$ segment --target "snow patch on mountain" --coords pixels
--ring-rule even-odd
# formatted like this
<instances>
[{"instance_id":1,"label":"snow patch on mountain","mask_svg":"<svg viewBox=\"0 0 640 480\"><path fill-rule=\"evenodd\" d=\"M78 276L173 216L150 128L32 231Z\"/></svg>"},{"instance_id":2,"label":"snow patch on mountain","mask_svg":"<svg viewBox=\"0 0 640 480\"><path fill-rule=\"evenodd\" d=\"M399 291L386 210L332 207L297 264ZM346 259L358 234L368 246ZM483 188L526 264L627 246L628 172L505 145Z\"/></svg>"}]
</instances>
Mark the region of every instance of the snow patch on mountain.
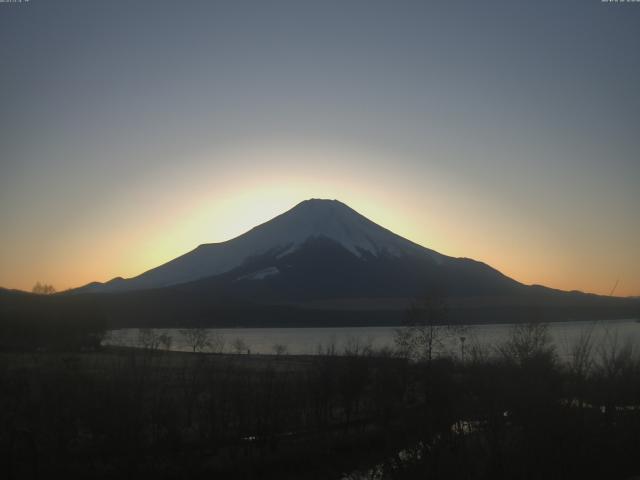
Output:
<instances>
[{"instance_id":1,"label":"snow patch on mountain","mask_svg":"<svg viewBox=\"0 0 640 480\"><path fill-rule=\"evenodd\" d=\"M269 267L240 277L235 281L248 280L262 280L266 278L281 273L277 267Z\"/></svg>"}]
</instances>

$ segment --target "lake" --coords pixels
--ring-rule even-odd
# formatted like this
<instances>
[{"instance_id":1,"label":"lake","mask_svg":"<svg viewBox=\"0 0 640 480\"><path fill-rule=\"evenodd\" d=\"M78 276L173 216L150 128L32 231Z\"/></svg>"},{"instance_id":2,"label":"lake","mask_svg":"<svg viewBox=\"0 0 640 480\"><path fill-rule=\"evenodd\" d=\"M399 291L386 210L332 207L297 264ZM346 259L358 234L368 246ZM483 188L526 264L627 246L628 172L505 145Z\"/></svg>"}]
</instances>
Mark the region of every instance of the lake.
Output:
<instances>
[{"instance_id":1,"label":"lake","mask_svg":"<svg viewBox=\"0 0 640 480\"><path fill-rule=\"evenodd\" d=\"M273 354L275 345L282 345L288 354L313 354L333 348L339 355L347 348L371 346L375 349L394 348L394 334L398 327L329 327L327 328L213 328L207 330L220 346L217 350L227 353L236 352L241 345L243 353L262 354ZM619 345L629 342L638 345L640 341L640 323L635 319L592 322L562 322L550 324L550 334L560 356L564 357L568 355L571 347L586 333L590 333L596 344L612 345L616 341ZM475 344L490 346L498 345L509 337L514 324L487 324L468 326L464 332L449 336L441 350L459 354L461 350L461 336L465 337L465 349ZM138 329L111 330L102 344L106 345L135 347L140 345ZM180 329L155 329L154 332L171 336L171 350L180 351L187 351L191 350Z\"/></svg>"}]
</instances>

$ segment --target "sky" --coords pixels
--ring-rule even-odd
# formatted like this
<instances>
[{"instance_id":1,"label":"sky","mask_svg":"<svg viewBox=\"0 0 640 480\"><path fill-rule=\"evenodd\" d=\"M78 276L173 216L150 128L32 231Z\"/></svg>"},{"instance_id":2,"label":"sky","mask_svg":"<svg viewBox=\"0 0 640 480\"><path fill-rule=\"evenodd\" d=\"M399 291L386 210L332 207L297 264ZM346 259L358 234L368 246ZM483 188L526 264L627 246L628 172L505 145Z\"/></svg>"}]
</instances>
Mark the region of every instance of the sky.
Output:
<instances>
[{"instance_id":1,"label":"sky","mask_svg":"<svg viewBox=\"0 0 640 480\"><path fill-rule=\"evenodd\" d=\"M0 286L30 290L36 281L51 283L59 290L143 272L203 244L227 240L309 198L336 198L396 233L442 253L481 260L523 283L609 294L617 282L616 295L640 295L640 3L610 3L599 0L501 1L378 1L34 0L0 4Z\"/></svg>"}]
</instances>

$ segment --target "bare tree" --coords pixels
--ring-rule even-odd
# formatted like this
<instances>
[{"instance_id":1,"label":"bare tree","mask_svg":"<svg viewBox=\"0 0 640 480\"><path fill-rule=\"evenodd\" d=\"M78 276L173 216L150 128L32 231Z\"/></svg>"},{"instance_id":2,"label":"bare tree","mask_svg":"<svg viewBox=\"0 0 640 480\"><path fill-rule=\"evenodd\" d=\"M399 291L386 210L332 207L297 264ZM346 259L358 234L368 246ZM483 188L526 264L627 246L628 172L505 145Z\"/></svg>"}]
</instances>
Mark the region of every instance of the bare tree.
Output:
<instances>
[{"instance_id":1,"label":"bare tree","mask_svg":"<svg viewBox=\"0 0 640 480\"><path fill-rule=\"evenodd\" d=\"M161 337L154 329L150 328L141 328L138 332L138 346L144 349L152 351L158 350L161 343Z\"/></svg>"},{"instance_id":2,"label":"bare tree","mask_svg":"<svg viewBox=\"0 0 640 480\"><path fill-rule=\"evenodd\" d=\"M626 405L637 405L638 392L637 387L640 376L640 360L633 342L630 338L620 338L617 332L607 332L598 349L598 358L594 370L595 378L599 385L598 392L598 400L605 416L605 422L610 426L616 423L619 408L624 409Z\"/></svg>"},{"instance_id":3,"label":"bare tree","mask_svg":"<svg viewBox=\"0 0 640 480\"><path fill-rule=\"evenodd\" d=\"M567 364L568 374L568 392L571 397L572 405L583 408L587 405L586 398L588 387L588 381L592 377L595 366L595 362L593 354L594 348L593 331L593 327L582 331L579 337L570 345L568 350L569 356Z\"/></svg>"},{"instance_id":4,"label":"bare tree","mask_svg":"<svg viewBox=\"0 0 640 480\"><path fill-rule=\"evenodd\" d=\"M188 346L195 352L202 352L203 350L211 345L209 331L204 328L190 328L180 330L180 332Z\"/></svg>"},{"instance_id":5,"label":"bare tree","mask_svg":"<svg viewBox=\"0 0 640 480\"><path fill-rule=\"evenodd\" d=\"M159 336L159 342L162 346L164 350L169 351L171 350L172 338L170 335L165 332L160 335Z\"/></svg>"},{"instance_id":6,"label":"bare tree","mask_svg":"<svg viewBox=\"0 0 640 480\"><path fill-rule=\"evenodd\" d=\"M240 354L247 350L248 348L246 343L241 337L237 337L233 342L232 344L234 351L238 354Z\"/></svg>"},{"instance_id":7,"label":"bare tree","mask_svg":"<svg viewBox=\"0 0 640 480\"><path fill-rule=\"evenodd\" d=\"M569 352L569 363L568 365L570 373L578 377L586 377L592 370L594 366L593 350L594 350L593 332L592 328L585 331L582 331L580 335L570 347Z\"/></svg>"},{"instance_id":8,"label":"bare tree","mask_svg":"<svg viewBox=\"0 0 640 480\"><path fill-rule=\"evenodd\" d=\"M407 319L402 327L395 331L395 341L396 347L402 356L419 360L425 360L430 363L436 354L444 349L447 341L464 332L462 325L451 324L448 320L446 299L440 293L430 293L413 303L408 312Z\"/></svg>"},{"instance_id":9,"label":"bare tree","mask_svg":"<svg viewBox=\"0 0 640 480\"><path fill-rule=\"evenodd\" d=\"M48 295L52 294L56 292L56 289L52 285L44 283L41 284L39 281L33 286L32 291L33 293L43 295Z\"/></svg>"},{"instance_id":10,"label":"bare tree","mask_svg":"<svg viewBox=\"0 0 640 480\"><path fill-rule=\"evenodd\" d=\"M349 336L346 340L344 348L344 356L367 356L373 354L373 340L369 338L363 341L359 338L354 336Z\"/></svg>"},{"instance_id":11,"label":"bare tree","mask_svg":"<svg viewBox=\"0 0 640 480\"><path fill-rule=\"evenodd\" d=\"M224 349L225 343L225 339L223 335L219 333L209 331L209 342L208 346L210 351L214 353L222 353Z\"/></svg>"},{"instance_id":12,"label":"bare tree","mask_svg":"<svg viewBox=\"0 0 640 480\"><path fill-rule=\"evenodd\" d=\"M470 340L470 344L466 347L467 356L468 360L473 364L483 364L489 362L491 355L494 351L490 345L480 342L476 336L472 336ZM463 361L465 360L463 357Z\"/></svg>"},{"instance_id":13,"label":"bare tree","mask_svg":"<svg viewBox=\"0 0 640 480\"><path fill-rule=\"evenodd\" d=\"M287 354L287 346L283 344L274 344L272 348L275 354L279 356Z\"/></svg>"},{"instance_id":14,"label":"bare tree","mask_svg":"<svg viewBox=\"0 0 640 480\"><path fill-rule=\"evenodd\" d=\"M550 334L548 324L544 323L530 322L532 323L523 323L514 325L512 329L509 337L503 344L498 347L498 351L508 360L520 365L536 360L540 360L555 361L556 353Z\"/></svg>"},{"instance_id":15,"label":"bare tree","mask_svg":"<svg viewBox=\"0 0 640 480\"><path fill-rule=\"evenodd\" d=\"M607 332L604 339L599 346L598 351L598 369L601 376L609 380L620 378L626 370L630 369L635 361L635 351L633 342L628 338L621 340L616 332L613 333Z\"/></svg>"}]
</instances>

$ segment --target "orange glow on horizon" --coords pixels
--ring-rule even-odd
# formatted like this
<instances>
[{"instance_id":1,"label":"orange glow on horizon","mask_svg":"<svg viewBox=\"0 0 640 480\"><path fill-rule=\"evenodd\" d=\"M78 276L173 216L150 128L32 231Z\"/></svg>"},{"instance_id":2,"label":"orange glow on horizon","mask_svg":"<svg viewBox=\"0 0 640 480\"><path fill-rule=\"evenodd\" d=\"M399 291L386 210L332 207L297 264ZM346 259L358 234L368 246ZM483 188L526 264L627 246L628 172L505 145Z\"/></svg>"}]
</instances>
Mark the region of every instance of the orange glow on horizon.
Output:
<instances>
[{"instance_id":1,"label":"orange glow on horizon","mask_svg":"<svg viewBox=\"0 0 640 480\"><path fill-rule=\"evenodd\" d=\"M541 284L556 288L609 294L616 280L620 279L616 295L640 295L640 279L629 266L633 260L640 266L640 258L630 259L611 251L606 264L589 244L573 245L570 238L561 238L552 230L536 224L507 207L478 198L471 192L451 191L454 180L436 173L430 178L407 178L400 173L378 168L377 164L390 161L365 152L347 150L319 151L314 158L306 158L305 164L320 165L314 172L295 163L303 151L254 149L230 153L239 169L215 172L204 157L198 170L160 177L164 179L142 186L133 193L123 193L121 198L89 223L74 224L44 246L36 240L18 242L12 253L1 260L10 267L1 271L0 285L29 291L36 281L51 283L59 290L80 286L93 281L105 281L117 276L132 277L181 255L201 244L229 240L291 208L301 201L310 198L335 198L345 203L373 221L408 239L446 255L469 257L486 263L520 282ZM30 258L30 264L18 262L14 258ZM270 165L262 171L250 165Z\"/></svg>"}]
</instances>

